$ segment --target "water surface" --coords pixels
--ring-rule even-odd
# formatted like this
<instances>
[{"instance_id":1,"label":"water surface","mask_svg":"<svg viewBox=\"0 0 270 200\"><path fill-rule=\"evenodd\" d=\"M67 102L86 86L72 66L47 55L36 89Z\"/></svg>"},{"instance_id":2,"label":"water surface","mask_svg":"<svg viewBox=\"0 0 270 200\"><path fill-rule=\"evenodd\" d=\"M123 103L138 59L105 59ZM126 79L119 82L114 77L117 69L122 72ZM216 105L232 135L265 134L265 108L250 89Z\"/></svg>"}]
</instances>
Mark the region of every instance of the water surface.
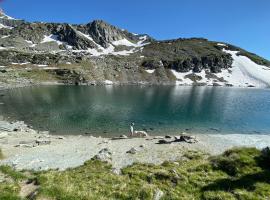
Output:
<instances>
[{"instance_id":1,"label":"water surface","mask_svg":"<svg viewBox=\"0 0 270 200\"><path fill-rule=\"evenodd\" d=\"M147 130L150 134L155 135L177 134L183 131L197 133L227 133L270 134L270 90L266 89L246 89L214 87L153 86L43 86L41 87L32 87L15 89L4 92L4 96L0 96L0 102L4 103L0 108L0 114L13 120L22 120L40 130L48 130L54 134L86 134L108 136L113 136L121 134L128 134L129 130L129 124L134 121L136 130Z\"/></svg>"}]
</instances>

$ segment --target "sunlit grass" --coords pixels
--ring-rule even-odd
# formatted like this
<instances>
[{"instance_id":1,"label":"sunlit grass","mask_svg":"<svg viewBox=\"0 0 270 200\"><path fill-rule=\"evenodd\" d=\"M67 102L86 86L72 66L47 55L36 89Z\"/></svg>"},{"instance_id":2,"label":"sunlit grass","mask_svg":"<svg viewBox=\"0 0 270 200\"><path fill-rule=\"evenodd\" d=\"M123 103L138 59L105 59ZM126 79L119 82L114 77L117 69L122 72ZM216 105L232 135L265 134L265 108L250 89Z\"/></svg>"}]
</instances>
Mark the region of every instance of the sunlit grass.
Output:
<instances>
[{"instance_id":1,"label":"sunlit grass","mask_svg":"<svg viewBox=\"0 0 270 200\"><path fill-rule=\"evenodd\" d=\"M61 172L53 170L44 172L32 173L32 177L36 178L39 187L36 199L78 200L107 199L153 199L158 191L162 191L162 199L193 199L197 200L204 199L212 200L235 199L259 199L265 199L269 198L270 190L270 170L269 161L270 155L264 153L254 148L236 148L238 149L227 150L224 154L210 158L201 153L195 152L187 152L183 160L175 162L166 162L160 165L142 164L135 163L131 166L124 168L121 175L112 174L112 168L110 164L94 160L88 161L84 165L77 168L65 170ZM18 183L22 180L29 178L23 173L17 172L7 167L1 167L0 171L12 180L10 183L0 183L0 187L4 192L5 195L10 195L11 199L16 199L20 188Z\"/></svg>"}]
</instances>

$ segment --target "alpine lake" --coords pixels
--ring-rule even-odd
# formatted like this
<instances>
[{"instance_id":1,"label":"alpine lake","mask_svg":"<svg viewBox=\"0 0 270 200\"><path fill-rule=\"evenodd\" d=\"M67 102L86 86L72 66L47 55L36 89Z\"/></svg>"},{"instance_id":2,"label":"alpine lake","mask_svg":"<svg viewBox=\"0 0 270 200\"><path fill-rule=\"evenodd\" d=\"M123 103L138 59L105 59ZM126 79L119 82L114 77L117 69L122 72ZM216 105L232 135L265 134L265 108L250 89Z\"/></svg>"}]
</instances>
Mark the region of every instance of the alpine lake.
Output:
<instances>
[{"instance_id":1,"label":"alpine lake","mask_svg":"<svg viewBox=\"0 0 270 200\"><path fill-rule=\"evenodd\" d=\"M145 130L151 135L175 135L183 132L203 134L229 134L233 133L242 134L270 134L270 89L265 89L218 87L208 87L168 86L117 86L110 85L106 86L45 86L18 88L4 91L0 91L0 115L11 120L22 121L36 129L42 131L48 130L51 134L76 135L89 135L107 137L118 136L122 134L128 135L130 123L135 122L135 130Z\"/></svg>"}]
</instances>

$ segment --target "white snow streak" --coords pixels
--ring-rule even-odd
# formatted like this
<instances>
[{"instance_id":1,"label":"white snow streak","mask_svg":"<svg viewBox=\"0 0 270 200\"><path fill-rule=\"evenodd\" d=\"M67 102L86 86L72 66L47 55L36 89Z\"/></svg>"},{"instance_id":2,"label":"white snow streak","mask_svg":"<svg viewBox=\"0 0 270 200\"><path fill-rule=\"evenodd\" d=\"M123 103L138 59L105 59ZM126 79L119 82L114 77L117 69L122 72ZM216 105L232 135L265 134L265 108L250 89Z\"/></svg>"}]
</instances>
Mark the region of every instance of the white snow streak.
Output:
<instances>
[{"instance_id":1,"label":"white snow streak","mask_svg":"<svg viewBox=\"0 0 270 200\"><path fill-rule=\"evenodd\" d=\"M151 74L155 72L155 69L150 69L152 70L148 69L150 70L145 70L146 72Z\"/></svg>"}]
</instances>

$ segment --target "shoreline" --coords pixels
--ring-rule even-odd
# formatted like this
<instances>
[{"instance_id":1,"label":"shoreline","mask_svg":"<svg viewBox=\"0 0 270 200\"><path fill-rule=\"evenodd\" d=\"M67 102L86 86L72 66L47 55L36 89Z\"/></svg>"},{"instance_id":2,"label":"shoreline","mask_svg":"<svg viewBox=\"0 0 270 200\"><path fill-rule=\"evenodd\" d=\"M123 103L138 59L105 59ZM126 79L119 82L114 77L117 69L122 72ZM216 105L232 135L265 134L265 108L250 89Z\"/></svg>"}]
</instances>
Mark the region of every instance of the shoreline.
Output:
<instances>
[{"instance_id":1,"label":"shoreline","mask_svg":"<svg viewBox=\"0 0 270 200\"><path fill-rule=\"evenodd\" d=\"M270 89L270 87L256 87L258 86L251 87L245 86L247 87L239 86L218 85L211 85L195 84L191 84L161 83L141 82L131 83L133 82L113 82L109 84L104 81L105 82L99 81L95 81L84 84L80 84L78 85L74 83L65 83L57 81L53 81L43 82L33 83L30 79L30 81L22 85L20 82L19 84L15 83L16 84L5 83L5 85L1 85L4 84L0 82L0 91L3 91L13 89L28 87L49 86L166 86L187 87L208 87L219 88L219 87L224 88L228 88L249 89Z\"/></svg>"},{"instance_id":2,"label":"shoreline","mask_svg":"<svg viewBox=\"0 0 270 200\"><path fill-rule=\"evenodd\" d=\"M157 144L161 140L172 141L169 138L154 136L147 138L124 138L117 139L87 136L67 136L51 135L47 132L38 132L32 129L22 122L13 123L3 122L11 124L12 131L8 131L0 130L0 146L6 159L0 161L0 165L8 165L18 170L31 170L40 171L52 169L56 169L63 170L80 166L85 162L95 157L103 161L109 161L114 169L119 170L124 167L137 163L161 164L166 161L178 161L183 159L183 155L191 151L197 151L202 152L210 156L220 154L226 150L235 147L255 147L261 149L270 145L270 135L266 135L256 134L252 135L242 134L231 134L227 135L219 134L188 134L187 136L192 135L196 137L197 142L193 143L183 142L174 142L167 144Z\"/></svg>"},{"instance_id":3,"label":"shoreline","mask_svg":"<svg viewBox=\"0 0 270 200\"><path fill-rule=\"evenodd\" d=\"M110 138L95 137L88 135L52 135L47 132L39 132L31 128L22 122L3 122L14 125L11 131L0 130L0 146L6 158L0 162L0 165L8 165L20 170L27 169L41 171L39 170L57 169L64 170L68 168L78 167L94 157L99 156L106 161L107 157L114 168L118 170L137 162L141 163L160 164L166 161L174 161L183 159L183 155L189 151L198 151L206 153L210 156L220 154L226 150L235 147L247 146L248 147L255 147L261 149L270 145L270 135L260 134L230 134L212 133L208 134L192 133L187 134L197 137L198 142L191 144L183 142L168 144L156 144L160 139L164 139L164 136L159 137L155 136L148 138L137 138L114 140ZM38 84L14 85L4 88L0 87L0 91L23 87L54 85L68 85L54 82L45 82ZM129 151L135 149L135 153L126 153ZM202 87L219 87L217 86L199 86ZM268 88L251 88L254 89L270 89ZM2 121L6 119L0 119L0 124ZM16 123L19 123L17 128Z\"/></svg>"}]
</instances>

